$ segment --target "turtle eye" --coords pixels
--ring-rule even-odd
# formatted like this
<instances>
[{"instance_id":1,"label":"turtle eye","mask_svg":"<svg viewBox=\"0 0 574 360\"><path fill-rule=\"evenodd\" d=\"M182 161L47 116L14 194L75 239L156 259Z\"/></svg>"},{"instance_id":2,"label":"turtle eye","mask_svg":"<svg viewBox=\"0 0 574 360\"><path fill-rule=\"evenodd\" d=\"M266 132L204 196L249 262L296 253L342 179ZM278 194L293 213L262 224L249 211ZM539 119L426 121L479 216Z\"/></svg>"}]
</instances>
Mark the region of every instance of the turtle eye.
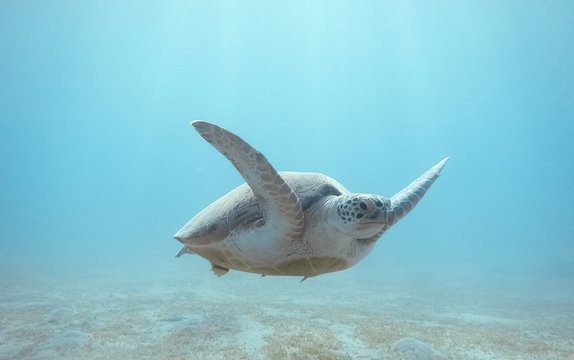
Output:
<instances>
[{"instance_id":1,"label":"turtle eye","mask_svg":"<svg viewBox=\"0 0 574 360\"><path fill-rule=\"evenodd\" d=\"M369 214L375 211L375 203L372 199L366 198L362 198L358 205L362 212Z\"/></svg>"}]
</instances>

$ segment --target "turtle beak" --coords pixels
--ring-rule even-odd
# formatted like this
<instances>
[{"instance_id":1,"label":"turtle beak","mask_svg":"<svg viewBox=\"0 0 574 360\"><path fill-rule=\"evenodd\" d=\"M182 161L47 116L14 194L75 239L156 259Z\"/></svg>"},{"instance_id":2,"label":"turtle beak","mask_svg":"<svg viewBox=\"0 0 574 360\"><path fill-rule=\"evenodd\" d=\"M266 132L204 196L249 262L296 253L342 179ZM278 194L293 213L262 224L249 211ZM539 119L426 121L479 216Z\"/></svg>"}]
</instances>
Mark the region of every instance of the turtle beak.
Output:
<instances>
[{"instance_id":1,"label":"turtle beak","mask_svg":"<svg viewBox=\"0 0 574 360\"><path fill-rule=\"evenodd\" d=\"M380 232L383 228L387 227L387 224L385 222L377 221L375 222L369 222L365 223L363 222L356 225L356 231L359 235L358 238L369 238Z\"/></svg>"}]
</instances>

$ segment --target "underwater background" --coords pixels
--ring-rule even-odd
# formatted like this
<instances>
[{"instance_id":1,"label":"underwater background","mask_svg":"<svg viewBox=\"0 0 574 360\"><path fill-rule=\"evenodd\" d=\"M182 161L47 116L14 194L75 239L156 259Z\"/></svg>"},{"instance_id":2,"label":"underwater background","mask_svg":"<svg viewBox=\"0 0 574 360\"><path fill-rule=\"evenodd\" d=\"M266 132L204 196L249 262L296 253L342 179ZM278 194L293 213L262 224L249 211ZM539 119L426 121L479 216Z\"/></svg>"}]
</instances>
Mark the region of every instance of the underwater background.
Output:
<instances>
[{"instance_id":1,"label":"underwater background","mask_svg":"<svg viewBox=\"0 0 574 360\"><path fill-rule=\"evenodd\" d=\"M574 1L63 1L0 1L0 359L574 359ZM308 279L261 276L233 271L219 278L211 274L209 262L196 255L174 258L181 246L171 236L204 207L244 181L232 165L196 133L188 122L197 119L213 122L237 134L264 153L277 170L320 172L332 177L352 191L390 197L445 156L453 156L417 208L384 234L368 257L351 269Z\"/></svg>"}]
</instances>

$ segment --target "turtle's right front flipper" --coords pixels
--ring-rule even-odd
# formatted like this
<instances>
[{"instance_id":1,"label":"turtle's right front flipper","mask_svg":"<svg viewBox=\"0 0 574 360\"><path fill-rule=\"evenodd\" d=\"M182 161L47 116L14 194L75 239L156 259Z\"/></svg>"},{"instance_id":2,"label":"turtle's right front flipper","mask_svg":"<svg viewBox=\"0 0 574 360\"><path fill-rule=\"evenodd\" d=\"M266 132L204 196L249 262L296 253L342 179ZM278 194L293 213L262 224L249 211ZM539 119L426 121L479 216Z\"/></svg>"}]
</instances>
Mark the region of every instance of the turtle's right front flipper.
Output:
<instances>
[{"instance_id":1,"label":"turtle's right front flipper","mask_svg":"<svg viewBox=\"0 0 574 360\"><path fill-rule=\"evenodd\" d=\"M407 186L399 192L390 198L391 206L389 214L390 219L389 226L397 222L412 210L439 176L441 171L450 157L446 157Z\"/></svg>"},{"instance_id":2,"label":"turtle's right front flipper","mask_svg":"<svg viewBox=\"0 0 574 360\"><path fill-rule=\"evenodd\" d=\"M191 124L203 138L229 159L250 187L260 204L267 225L272 226L281 243L282 247L287 248L292 242L300 237L304 228L304 218L302 208L297 195L277 172L263 155L238 136L218 126L202 121L193 121Z\"/></svg>"}]
</instances>

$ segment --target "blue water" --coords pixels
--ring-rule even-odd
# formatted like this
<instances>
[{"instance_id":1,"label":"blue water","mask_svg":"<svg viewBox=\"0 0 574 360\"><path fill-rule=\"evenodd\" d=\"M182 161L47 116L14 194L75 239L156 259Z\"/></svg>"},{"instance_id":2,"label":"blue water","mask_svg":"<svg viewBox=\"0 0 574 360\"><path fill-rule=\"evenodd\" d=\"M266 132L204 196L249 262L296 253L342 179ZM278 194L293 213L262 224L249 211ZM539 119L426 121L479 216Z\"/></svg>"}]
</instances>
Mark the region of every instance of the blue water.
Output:
<instances>
[{"instance_id":1,"label":"blue water","mask_svg":"<svg viewBox=\"0 0 574 360\"><path fill-rule=\"evenodd\" d=\"M87 283L96 277L100 282L194 277L212 286L237 279L279 296L282 287L265 288L265 279L231 272L220 280L211 274L209 263L196 255L173 259L181 245L170 237L198 211L244 181L227 160L198 136L188 122L200 118L234 131L264 153L277 170L323 172L353 191L391 196L445 156L452 156L442 174L415 210L386 233L369 256L354 268L304 282L328 281L344 292L346 284L385 284L385 279L422 279L448 285L455 278L462 283L531 291L559 297L574 286L574 191L571 185L574 169L574 4L570 1L437 1L220 1L97 1L4 1L0 5L0 269L8 292L22 281L57 281L72 274ZM29 349L28 353L4 350L6 357L44 356ZM569 312L574 309L574 300L565 305Z\"/></svg>"}]
</instances>

